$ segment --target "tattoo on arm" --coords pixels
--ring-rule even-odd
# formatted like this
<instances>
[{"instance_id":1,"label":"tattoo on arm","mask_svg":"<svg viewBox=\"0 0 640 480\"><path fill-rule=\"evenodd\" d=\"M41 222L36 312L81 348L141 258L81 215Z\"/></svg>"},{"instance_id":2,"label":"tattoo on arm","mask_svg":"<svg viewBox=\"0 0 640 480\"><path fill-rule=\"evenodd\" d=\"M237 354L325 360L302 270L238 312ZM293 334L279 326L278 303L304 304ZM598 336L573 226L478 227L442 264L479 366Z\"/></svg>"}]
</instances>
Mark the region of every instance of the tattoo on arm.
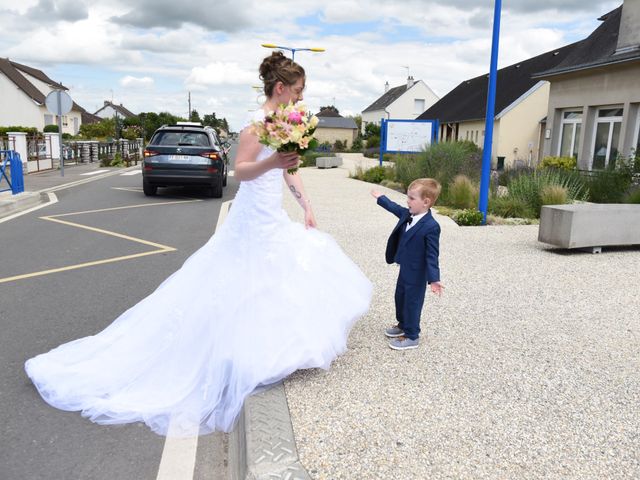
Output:
<instances>
[{"instance_id":1,"label":"tattoo on arm","mask_svg":"<svg viewBox=\"0 0 640 480\"><path fill-rule=\"evenodd\" d=\"M290 185L289 188L294 196L295 197L299 200L302 198L302 194L296 190L296 189L294 185Z\"/></svg>"}]
</instances>

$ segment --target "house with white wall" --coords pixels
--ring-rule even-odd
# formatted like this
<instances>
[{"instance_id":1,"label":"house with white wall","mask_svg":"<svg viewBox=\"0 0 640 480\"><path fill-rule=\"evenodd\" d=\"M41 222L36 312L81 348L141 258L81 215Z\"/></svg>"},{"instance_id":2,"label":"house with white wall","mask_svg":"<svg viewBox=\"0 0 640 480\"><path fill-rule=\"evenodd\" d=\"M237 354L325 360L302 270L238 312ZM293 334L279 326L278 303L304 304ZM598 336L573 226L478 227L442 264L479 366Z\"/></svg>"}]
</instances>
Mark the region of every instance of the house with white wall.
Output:
<instances>
[{"instance_id":1,"label":"house with white wall","mask_svg":"<svg viewBox=\"0 0 640 480\"><path fill-rule=\"evenodd\" d=\"M371 123L379 125L382 118L389 119L401 119L412 120L416 118L440 99L423 80L416 80L411 76L409 76L406 84L391 88L386 81L384 94L361 112L362 122L362 132L364 133L366 124Z\"/></svg>"},{"instance_id":2,"label":"house with white wall","mask_svg":"<svg viewBox=\"0 0 640 480\"><path fill-rule=\"evenodd\" d=\"M41 131L49 124L57 124L57 116L49 112L45 104L46 95L55 90L69 91L67 87L52 80L43 71L12 61L7 58L0 58L0 105L0 126L15 126L34 127ZM82 122L81 116L83 109L74 103L71 111L67 114L62 116L62 133L77 134Z\"/></svg>"},{"instance_id":3,"label":"house with white wall","mask_svg":"<svg viewBox=\"0 0 640 480\"><path fill-rule=\"evenodd\" d=\"M93 115L97 116L103 119L119 117L121 119L128 118L136 115L123 106L122 103L118 105L112 102L104 100L104 106L97 110Z\"/></svg>"}]
</instances>

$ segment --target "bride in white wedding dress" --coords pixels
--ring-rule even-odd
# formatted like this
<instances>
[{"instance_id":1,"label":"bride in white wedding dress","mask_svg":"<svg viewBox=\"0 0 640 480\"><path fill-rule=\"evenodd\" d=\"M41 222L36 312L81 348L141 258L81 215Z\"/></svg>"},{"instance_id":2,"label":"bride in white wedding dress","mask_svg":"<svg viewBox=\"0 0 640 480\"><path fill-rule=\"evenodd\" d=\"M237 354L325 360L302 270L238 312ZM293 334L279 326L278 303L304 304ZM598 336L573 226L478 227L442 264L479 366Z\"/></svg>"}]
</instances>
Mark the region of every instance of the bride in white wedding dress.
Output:
<instances>
[{"instance_id":1,"label":"bride in white wedding dress","mask_svg":"<svg viewBox=\"0 0 640 480\"><path fill-rule=\"evenodd\" d=\"M204 246L195 253L150 295L124 313L102 332L61 345L27 361L24 368L45 401L56 408L75 411L99 424L117 424L143 421L157 434L167 435L171 422L171 434L189 435L231 430L246 398L258 387L280 380L299 368L329 368L331 362L346 349L347 337L354 322L368 310L372 292L371 283L328 234L319 231L299 174L286 173L299 162L296 153L277 153L261 144L248 127L241 133L234 175L242 182L225 222ZM261 112L273 110L278 104L301 100L305 77L303 68L277 51L263 61L259 71L268 97ZM282 208L282 178L305 211L305 226L291 221Z\"/></svg>"}]
</instances>

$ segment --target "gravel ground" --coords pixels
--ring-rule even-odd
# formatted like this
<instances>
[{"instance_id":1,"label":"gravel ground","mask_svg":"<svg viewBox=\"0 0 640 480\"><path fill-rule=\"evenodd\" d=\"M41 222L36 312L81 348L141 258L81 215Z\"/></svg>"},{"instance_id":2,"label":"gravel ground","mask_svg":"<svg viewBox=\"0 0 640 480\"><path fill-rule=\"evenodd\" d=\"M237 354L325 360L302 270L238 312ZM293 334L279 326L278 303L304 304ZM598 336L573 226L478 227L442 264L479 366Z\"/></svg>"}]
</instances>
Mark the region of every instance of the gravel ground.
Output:
<instances>
[{"instance_id":1,"label":"gravel ground","mask_svg":"<svg viewBox=\"0 0 640 480\"><path fill-rule=\"evenodd\" d=\"M322 170L310 168L300 170L321 228L331 233L375 285L371 311L357 323L351 333L348 352L335 361L330 371L312 370L298 371L285 384L300 460L314 479L572 479L640 479L640 247L606 249L600 254L555 249L537 242L537 226L458 227L447 218L437 216L442 227L440 261L445 294L438 298L429 292L423 309L421 347L403 353L389 349L382 328L394 323L393 294L398 268L384 263L384 247L396 218L376 205L369 193L373 185L346 178L353 162L348 160L341 169ZM287 197L285 205L293 219L301 219L300 208ZM405 195L379 187L393 200L404 204Z\"/></svg>"}]
</instances>

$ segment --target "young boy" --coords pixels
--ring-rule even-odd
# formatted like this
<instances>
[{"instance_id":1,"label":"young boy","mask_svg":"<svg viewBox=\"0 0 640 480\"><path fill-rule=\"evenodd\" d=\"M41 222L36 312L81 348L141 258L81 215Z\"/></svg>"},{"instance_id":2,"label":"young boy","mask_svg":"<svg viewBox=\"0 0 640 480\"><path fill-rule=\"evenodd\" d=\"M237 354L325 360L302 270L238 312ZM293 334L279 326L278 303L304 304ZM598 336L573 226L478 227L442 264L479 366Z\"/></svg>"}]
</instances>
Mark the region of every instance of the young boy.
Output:
<instances>
[{"instance_id":1,"label":"young boy","mask_svg":"<svg viewBox=\"0 0 640 480\"><path fill-rule=\"evenodd\" d=\"M395 301L397 325L386 329L384 334L391 339L389 347L396 350L405 350L417 348L419 343L420 323L420 316L425 296L427 284L430 284L431 291L439 295L444 291L440 281L439 262L438 264L440 226L433 217L430 210L440 194L441 186L436 180L428 178L414 180L409 186L407 194L407 208L398 205L379 192L372 189L371 195L377 199L377 204L400 218L389 238L385 254L387 264L398 263L400 267L395 293Z\"/></svg>"}]
</instances>

